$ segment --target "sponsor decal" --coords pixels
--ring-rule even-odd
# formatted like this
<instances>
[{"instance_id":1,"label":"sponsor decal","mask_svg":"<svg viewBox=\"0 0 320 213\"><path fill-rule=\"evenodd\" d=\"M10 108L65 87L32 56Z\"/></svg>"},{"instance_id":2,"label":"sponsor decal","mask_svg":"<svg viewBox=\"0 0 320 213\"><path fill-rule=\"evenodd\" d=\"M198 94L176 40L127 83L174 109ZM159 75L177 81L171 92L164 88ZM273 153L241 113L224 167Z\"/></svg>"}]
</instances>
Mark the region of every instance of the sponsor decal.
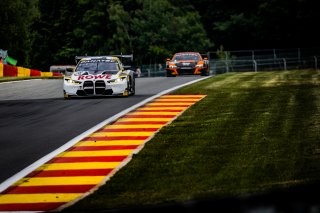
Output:
<instances>
[{"instance_id":1,"label":"sponsor decal","mask_svg":"<svg viewBox=\"0 0 320 213\"><path fill-rule=\"evenodd\" d=\"M111 59L92 59L88 60L80 61L80 64L84 64L99 63L103 62L106 63L115 63L118 61Z\"/></svg>"},{"instance_id":2,"label":"sponsor decal","mask_svg":"<svg viewBox=\"0 0 320 213\"><path fill-rule=\"evenodd\" d=\"M76 80L89 80L104 79L111 79L111 76L113 75L100 74L98 75L84 75L78 76L78 79Z\"/></svg>"}]
</instances>

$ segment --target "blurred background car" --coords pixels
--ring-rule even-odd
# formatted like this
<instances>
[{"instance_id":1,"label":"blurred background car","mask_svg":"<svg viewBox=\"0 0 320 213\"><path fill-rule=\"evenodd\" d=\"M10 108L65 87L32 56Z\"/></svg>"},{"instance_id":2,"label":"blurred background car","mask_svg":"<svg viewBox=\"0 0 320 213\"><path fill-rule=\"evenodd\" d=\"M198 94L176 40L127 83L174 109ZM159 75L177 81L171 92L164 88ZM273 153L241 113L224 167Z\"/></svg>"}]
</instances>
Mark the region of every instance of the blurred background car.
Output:
<instances>
[{"instance_id":1,"label":"blurred background car","mask_svg":"<svg viewBox=\"0 0 320 213\"><path fill-rule=\"evenodd\" d=\"M166 64L166 71L167 77L169 77L181 75L209 75L209 62L208 57L204 57L198 52L178 52L180 53L175 53L172 58L172 59L168 58Z\"/></svg>"}]
</instances>

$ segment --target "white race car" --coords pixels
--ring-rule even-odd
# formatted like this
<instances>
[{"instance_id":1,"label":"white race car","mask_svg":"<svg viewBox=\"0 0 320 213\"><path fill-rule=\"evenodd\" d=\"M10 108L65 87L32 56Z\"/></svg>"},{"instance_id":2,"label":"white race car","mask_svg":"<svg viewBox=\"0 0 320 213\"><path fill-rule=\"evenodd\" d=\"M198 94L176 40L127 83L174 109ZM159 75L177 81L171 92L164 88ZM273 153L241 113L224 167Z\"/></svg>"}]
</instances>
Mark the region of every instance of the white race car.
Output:
<instances>
[{"instance_id":1,"label":"white race car","mask_svg":"<svg viewBox=\"0 0 320 213\"><path fill-rule=\"evenodd\" d=\"M127 96L135 94L135 82L134 71L130 70L128 66L124 66L119 58L133 58L133 55L118 55L116 56L76 56L76 60L77 64L73 72L70 76L64 76L64 83L63 88L64 94L64 98L67 99L78 96L103 96L118 95Z\"/></svg>"}]
</instances>

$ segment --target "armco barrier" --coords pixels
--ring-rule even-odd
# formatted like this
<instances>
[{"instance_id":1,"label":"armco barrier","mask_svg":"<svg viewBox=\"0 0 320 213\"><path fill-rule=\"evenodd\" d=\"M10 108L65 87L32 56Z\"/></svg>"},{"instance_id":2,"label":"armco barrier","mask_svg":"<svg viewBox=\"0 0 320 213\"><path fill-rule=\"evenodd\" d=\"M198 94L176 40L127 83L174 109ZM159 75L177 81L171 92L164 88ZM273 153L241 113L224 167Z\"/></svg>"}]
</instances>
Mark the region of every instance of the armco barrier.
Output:
<instances>
[{"instance_id":1,"label":"armco barrier","mask_svg":"<svg viewBox=\"0 0 320 213\"><path fill-rule=\"evenodd\" d=\"M35 76L48 77L57 76L61 76L63 75L59 73L47 72L42 72L38 70L21 67L14 66L0 63L0 77L26 77Z\"/></svg>"}]
</instances>

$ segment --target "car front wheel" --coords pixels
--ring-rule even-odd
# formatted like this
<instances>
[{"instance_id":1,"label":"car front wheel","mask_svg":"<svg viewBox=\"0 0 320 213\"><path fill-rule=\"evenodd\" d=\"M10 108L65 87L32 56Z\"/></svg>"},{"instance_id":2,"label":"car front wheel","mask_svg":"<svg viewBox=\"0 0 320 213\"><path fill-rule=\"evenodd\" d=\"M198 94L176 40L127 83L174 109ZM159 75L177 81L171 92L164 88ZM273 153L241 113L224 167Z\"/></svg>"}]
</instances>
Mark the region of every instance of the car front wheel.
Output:
<instances>
[{"instance_id":1,"label":"car front wheel","mask_svg":"<svg viewBox=\"0 0 320 213\"><path fill-rule=\"evenodd\" d=\"M134 78L133 78L129 76L127 78L127 87L123 94L123 96L131 96L135 94L135 82Z\"/></svg>"},{"instance_id":2,"label":"car front wheel","mask_svg":"<svg viewBox=\"0 0 320 213\"><path fill-rule=\"evenodd\" d=\"M135 93L135 78L133 77L134 78L130 78L130 86L129 95L134 95Z\"/></svg>"}]
</instances>

